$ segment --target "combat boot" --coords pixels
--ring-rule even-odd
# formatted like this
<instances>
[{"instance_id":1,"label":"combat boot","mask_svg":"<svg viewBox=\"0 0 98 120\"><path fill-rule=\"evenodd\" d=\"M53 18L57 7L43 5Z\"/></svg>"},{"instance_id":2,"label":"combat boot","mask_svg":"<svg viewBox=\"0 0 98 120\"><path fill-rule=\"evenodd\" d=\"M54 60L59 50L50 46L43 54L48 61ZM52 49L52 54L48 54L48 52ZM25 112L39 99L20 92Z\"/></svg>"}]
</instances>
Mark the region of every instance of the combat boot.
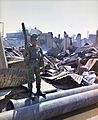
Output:
<instances>
[{"instance_id":1,"label":"combat boot","mask_svg":"<svg viewBox=\"0 0 98 120\"><path fill-rule=\"evenodd\" d=\"M40 85L39 85L35 87L37 88L37 90L36 95L40 96L44 96L47 95L40 90Z\"/></svg>"}]
</instances>

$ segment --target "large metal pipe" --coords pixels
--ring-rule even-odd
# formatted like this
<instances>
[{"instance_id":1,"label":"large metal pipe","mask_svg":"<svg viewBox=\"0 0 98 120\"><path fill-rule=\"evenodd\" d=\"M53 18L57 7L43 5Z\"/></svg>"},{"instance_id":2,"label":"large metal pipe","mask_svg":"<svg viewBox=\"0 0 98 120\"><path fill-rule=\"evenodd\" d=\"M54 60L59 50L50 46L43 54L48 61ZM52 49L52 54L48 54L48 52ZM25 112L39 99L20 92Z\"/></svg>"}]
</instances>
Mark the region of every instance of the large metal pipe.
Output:
<instances>
[{"instance_id":1,"label":"large metal pipe","mask_svg":"<svg viewBox=\"0 0 98 120\"><path fill-rule=\"evenodd\" d=\"M9 110L18 108L31 105L34 104L47 101L59 98L68 96L76 94L83 92L90 91L91 90L98 89L98 85L96 84L94 85L86 86L72 89L64 91L57 92L48 94L47 93L46 98L40 97L42 96L38 97L35 97L33 100L28 98L20 99L17 100L11 99L7 102L6 106L6 110Z\"/></svg>"},{"instance_id":2,"label":"large metal pipe","mask_svg":"<svg viewBox=\"0 0 98 120\"><path fill-rule=\"evenodd\" d=\"M49 101L40 103L25 107L4 112L0 114L0 120L29 120L27 119L32 120L44 120L49 119L53 117L67 113L77 109L89 106L98 102L98 89L94 89L96 90L93 90L77 94L66 97L61 97L63 98L56 99Z\"/></svg>"}]
</instances>

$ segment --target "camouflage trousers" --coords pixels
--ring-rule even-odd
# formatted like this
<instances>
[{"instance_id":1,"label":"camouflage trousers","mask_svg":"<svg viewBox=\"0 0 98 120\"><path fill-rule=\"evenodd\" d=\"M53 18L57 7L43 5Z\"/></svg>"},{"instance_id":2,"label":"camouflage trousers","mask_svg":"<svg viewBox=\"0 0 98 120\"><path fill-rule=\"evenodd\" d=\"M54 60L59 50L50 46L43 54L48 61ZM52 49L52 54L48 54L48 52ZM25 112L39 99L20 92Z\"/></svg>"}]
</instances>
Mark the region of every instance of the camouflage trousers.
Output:
<instances>
[{"instance_id":1,"label":"camouflage trousers","mask_svg":"<svg viewBox=\"0 0 98 120\"><path fill-rule=\"evenodd\" d=\"M32 91L32 84L36 79L36 88L40 88L41 80L40 71L40 67L36 65L37 66L35 66L31 64L28 66L28 87L29 91L33 92Z\"/></svg>"}]
</instances>

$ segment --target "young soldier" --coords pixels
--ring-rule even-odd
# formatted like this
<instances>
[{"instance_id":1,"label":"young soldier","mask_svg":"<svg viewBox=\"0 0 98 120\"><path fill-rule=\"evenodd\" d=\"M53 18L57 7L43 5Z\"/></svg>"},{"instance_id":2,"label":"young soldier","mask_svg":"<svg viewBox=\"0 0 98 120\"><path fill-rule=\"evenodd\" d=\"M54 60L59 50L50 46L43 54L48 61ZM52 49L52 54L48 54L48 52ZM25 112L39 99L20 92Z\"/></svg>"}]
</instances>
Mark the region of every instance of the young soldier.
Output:
<instances>
[{"instance_id":1,"label":"young soldier","mask_svg":"<svg viewBox=\"0 0 98 120\"><path fill-rule=\"evenodd\" d=\"M28 73L29 81L28 82L29 96L33 95L32 94L32 78L34 81L34 73L36 77L36 83L37 93L35 94L40 95L44 95L44 93L42 93L40 89L41 89L41 80L40 71L40 67L43 67L44 68L43 53L42 49L37 45L38 41L38 36L35 34L33 34L30 38L31 44L28 49L29 51L28 57L28 61L29 73L28 71L29 75Z\"/></svg>"}]
</instances>

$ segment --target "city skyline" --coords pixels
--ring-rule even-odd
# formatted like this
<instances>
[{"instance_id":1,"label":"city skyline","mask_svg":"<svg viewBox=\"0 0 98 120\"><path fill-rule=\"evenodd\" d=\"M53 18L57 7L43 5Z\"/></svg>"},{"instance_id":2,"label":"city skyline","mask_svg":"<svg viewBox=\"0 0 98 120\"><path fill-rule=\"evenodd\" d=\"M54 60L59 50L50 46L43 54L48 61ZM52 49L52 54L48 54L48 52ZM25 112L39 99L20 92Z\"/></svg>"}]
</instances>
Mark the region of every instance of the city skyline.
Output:
<instances>
[{"instance_id":1,"label":"city skyline","mask_svg":"<svg viewBox=\"0 0 98 120\"><path fill-rule=\"evenodd\" d=\"M48 0L35 0L19 0L2 0L0 1L1 11L1 21L4 22L5 29L5 33L8 32L14 32L20 29L21 29L21 22L24 22L27 27L31 26L36 27L43 32L54 32L52 33L56 36L60 33L62 37L65 30L69 35L80 33L83 35L81 36L87 36L87 32L89 31L89 33L95 34L97 29L98 29L98 19L97 15L98 7L98 1L96 0L85 0L87 1L81 0L60 0L52 0L54 1Z\"/></svg>"}]
</instances>

